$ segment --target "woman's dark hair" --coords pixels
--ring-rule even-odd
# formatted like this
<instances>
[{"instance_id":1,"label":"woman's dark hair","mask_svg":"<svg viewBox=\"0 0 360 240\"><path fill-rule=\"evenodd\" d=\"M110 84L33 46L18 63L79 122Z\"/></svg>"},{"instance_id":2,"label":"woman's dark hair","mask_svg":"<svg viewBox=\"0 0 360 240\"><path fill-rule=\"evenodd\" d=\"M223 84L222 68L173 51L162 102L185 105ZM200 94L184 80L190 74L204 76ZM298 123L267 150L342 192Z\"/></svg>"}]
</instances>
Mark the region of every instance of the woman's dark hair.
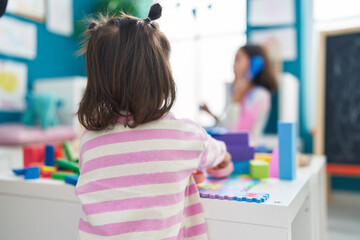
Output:
<instances>
[{"instance_id":1,"label":"woman's dark hair","mask_svg":"<svg viewBox=\"0 0 360 240\"><path fill-rule=\"evenodd\" d=\"M270 62L268 55L264 49L260 46L258 45L248 44L240 48L240 50L243 50L249 57L250 58L254 56L259 56L263 58L264 60L264 66L263 68L258 75L254 78L252 82L256 85L258 85L262 86L266 88L271 92L275 91L277 88L278 84L275 76L274 71L272 68L272 64Z\"/></svg>"},{"instance_id":2,"label":"woman's dark hair","mask_svg":"<svg viewBox=\"0 0 360 240\"><path fill-rule=\"evenodd\" d=\"M100 15L97 20L92 20L85 34L86 38L80 53L86 53L86 62L88 82L78 110L78 117L80 122L86 129L97 131L113 127L119 117L125 117L124 125L133 128L137 126L160 118L171 110L176 97L175 86L169 63L170 44L166 37L152 21L158 19L161 15L162 7L158 4L154 4L151 8L147 19L139 19L122 13L120 17L114 16L110 17Z\"/></svg>"}]
</instances>

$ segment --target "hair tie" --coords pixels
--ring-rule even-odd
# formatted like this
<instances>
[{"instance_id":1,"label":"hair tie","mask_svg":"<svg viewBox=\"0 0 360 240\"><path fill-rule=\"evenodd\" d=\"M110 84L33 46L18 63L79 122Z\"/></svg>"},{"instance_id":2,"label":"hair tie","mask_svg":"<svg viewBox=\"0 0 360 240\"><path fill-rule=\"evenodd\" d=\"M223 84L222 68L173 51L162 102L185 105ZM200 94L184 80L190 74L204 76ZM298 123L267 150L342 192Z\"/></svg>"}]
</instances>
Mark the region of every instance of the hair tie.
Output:
<instances>
[{"instance_id":1,"label":"hair tie","mask_svg":"<svg viewBox=\"0 0 360 240\"><path fill-rule=\"evenodd\" d=\"M148 18L147 16L147 21L148 19L150 23L152 21L149 16Z\"/></svg>"}]
</instances>

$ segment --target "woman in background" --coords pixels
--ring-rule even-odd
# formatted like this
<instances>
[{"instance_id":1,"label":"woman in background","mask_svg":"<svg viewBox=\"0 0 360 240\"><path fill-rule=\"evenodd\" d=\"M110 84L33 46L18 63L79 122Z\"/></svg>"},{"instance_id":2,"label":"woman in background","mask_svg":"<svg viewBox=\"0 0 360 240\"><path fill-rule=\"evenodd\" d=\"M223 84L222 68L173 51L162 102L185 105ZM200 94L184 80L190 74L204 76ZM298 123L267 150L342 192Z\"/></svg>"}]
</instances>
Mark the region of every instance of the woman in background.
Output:
<instances>
[{"instance_id":1,"label":"woman in background","mask_svg":"<svg viewBox=\"0 0 360 240\"><path fill-rule=\"evenodd\" d=\"M219 118L212 113L206 105L202 105L200 108L214 117L219 127L223 127L231 131L250 131L253 140L259 138L267 121L271 106L271 93L277 89L277 82L268 57L266 52L261 46L248 44L240 48L235 56L234 69L235 78L232 85L232 95L231 102L227 104L227 106L222 117Z\"/></svg>"}]
</instances>

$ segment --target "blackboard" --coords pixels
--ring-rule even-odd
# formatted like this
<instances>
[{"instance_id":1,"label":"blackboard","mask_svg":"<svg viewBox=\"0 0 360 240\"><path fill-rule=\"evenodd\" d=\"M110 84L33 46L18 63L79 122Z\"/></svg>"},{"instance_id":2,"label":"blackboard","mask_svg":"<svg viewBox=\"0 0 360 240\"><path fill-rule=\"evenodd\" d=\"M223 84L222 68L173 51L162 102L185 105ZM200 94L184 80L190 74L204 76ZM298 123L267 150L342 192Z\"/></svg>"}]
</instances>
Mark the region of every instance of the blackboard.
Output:
<instances>
[{"instance_id":1,"label":"blackboard","mask_svg":"<svg viewBox=\"0 0 360 240\"><path fill-rule=\"evenodd\" d=\"M323 62L323 68L324 108L325 112L323 118L323 152L327 157L327 163L360 164L360 29L347 30L327 33L323 36L324 49Z\"/></svg>"}]
</instances>

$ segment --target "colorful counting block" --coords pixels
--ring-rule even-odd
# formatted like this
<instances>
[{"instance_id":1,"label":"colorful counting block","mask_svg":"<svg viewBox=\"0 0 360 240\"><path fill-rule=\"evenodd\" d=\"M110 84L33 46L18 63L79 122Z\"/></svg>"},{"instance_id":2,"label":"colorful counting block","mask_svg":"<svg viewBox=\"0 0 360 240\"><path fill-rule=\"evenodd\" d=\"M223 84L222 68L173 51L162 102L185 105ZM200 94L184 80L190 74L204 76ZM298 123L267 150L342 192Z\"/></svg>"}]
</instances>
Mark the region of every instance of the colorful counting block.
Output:
<instances>
[{"instance_id":1,"label":"colorful counting block","mask_svg":"<svg viewBox=\"0 0 360 240\"><path fill-rule=\"evenodd\" d=\"M56 163L59 167L59 168L73 171L75 173L79 173L79 167L77 163L71 162L64 160L59 159L55 161L57 162Z\"/></svg>"},{"instance_id":2,"label":"colorful counting block","mask_svg":"<svg viewBox=\"0 0 360 240\"><path fill-rule=\"evenodd\" d=\"M274 178L278 178L279 166L279 156L278 149L276 148L273 150L272 157L270 164L270 177Z\"/></svg>"},{"instance_id":3,"label":"colorful counting block","mask_svg":"<svg viewBox=\"0 0 360 240\"><path fill-rule=\"evenodd\" d=\"M297 140L296 131L296 123L287 122L283 122L279 121L278 124L279 151L279 178L283 180L292 180L296 178L296 138Z\"/></svg>"},{"instance_id":4,"label":"colorful counting block","mask_svg":"<svg viewBox=\"0 0 360 240\"><path fill-rule=\"evenodd\" d=\"M41 169L41 173L48 172L52 173L57 171L58 170L54 167L48 166L42 166Z\"/></svg>"},{"instance_id":5,"label":"colorful counting block","mask_svg":"<svg viewBox=\"0 0 360 240\"><path fill-rule=\"evenodd\" d=\"M68 175L70 176L65 176L65 183L66 183L76 186L78 180L78 176L76 175Z\"/></svg>"},{"instance_id":6,"label":"colorful counting block","mask_svg":"<svg viewBox=\"0 0 360 240\"><path fill-rule=\"evenodd\" d=\"M234 166L234 169L233 174L249 174L250 172L249 163L248 159L247 161L237 161L233 162Z\"/></svg>"},{"instance_id":7,"label":"colorful counting block","mask_svg":"<svg viewBox=\"0 0 360 240\"><path fill-rule=\"evenodd\" d=\"M52 179L60 180L64 180L66 176L74 176L75 174L71 172L67 172L59 171L57 172L56 172L51 175Z\"/></svg>"},{"instance_id":8,"label":"colorful counting block","mask_svg":"<svg viewBox=\"0 0 360 240\"><path fill-rule=\"evenodd\" d=\"M35 179L39 178L40 174L40 168L38 167L30 167L28 168L27 169L25 175L25 179Z\"/></svg>"},{"instance_id":9,"label":"colorful counting block","mask_svg":"<svg viewBox=\"0 0 360 240\"><path fill-rule=\"evenodd\" d=\"M45 165L48 166L54 166L55 164L55 147L52 145L46 145L45 148Z\"/></svg>"},{"instance_id":10,"label":"colorful counting block","mask_svg":"<svg viewBox=\"0 0 360 240\"><path fill-rule=\"evenodd\" d=\"M72 154L70 144L68 142L64 142L63 146L64 148L65 154L68 160L72 162L74 162L75 161Z\"/></svg>"},{"instance_id":11,"label":"colorful counting block","mask_svg":"<svg viewBox=\"0 0 360 240\"><path fill-rule=\"evenodd\" d=\"M254 154L255 152L253 147L245 146L231 145L227 145L227 151L231 154L233 162L238 161L249 160L254 158Z\"/></svg>"},{"instance_id":12,"label":"colorful counting block","mask_svg":"<svg viewBox=\"0 0 360 240\"><path fill-rule=\"evenodd\" d=\"M240 146L240 145L244 146L248 146L249 144L249 133L247 132L234 132L234 133L216 134L213 135L213 139L214 138L218 140L223 141L227 144L225 145L235 145Z\"/></svg>"},{"instance_id":13,"label":"colorful counting block","mask_svg":"<svg viewBox=\"0 0 360 240\"><path fill-rule=\"evenodd\" d=\"M259 179L268 178L269 176L269 163L265 162L267 161L259 160L251 160L250 163L250 175L252 178Z\"/></svg>"},{"instance_id":14,"label":"colorful counting block","mask_svg":"<svg viewBox=\"0 0 360 240\"><path fill-rule=\"evenodd\" d=\"M263 160L269 163L270 163L270 162L272 158L272 154L266 153L255 153L254 155L254 159L259 160Z\"/></svg>"},{"instance_id":15,"label":"colorful counting block","mask_svg":"<svg viewBox=\"0 0 360 240\"><path fill-rule=\"evenodd\" d=\"M23 147L24 165L24 167L28 167L33 163L42 163L44 162L45 150L44 152L45 146L42 144L38 145L28 145Z\"/></svg>"},{"instance_id":16,"label":"colorful counting block","mask_svg":"<svg viewBox=\"0 0 360 240\"><path fill-rule=\"evenodd\" d=\"M22 168L18 169L14 169L12 170L15 175L25 175L26 171L26 169L25 168Z\"/></svg>"}]
</instances>

